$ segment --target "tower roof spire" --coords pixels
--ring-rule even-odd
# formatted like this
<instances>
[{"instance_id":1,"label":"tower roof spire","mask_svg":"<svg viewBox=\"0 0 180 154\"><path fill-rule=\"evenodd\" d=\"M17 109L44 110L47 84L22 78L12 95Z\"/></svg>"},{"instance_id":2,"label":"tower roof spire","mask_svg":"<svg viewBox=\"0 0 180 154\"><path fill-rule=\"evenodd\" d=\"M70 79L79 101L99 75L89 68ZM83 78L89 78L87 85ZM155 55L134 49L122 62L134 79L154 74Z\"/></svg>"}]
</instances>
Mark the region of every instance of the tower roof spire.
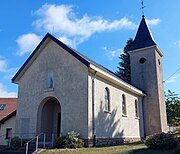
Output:
<instances>
[{"instance_id":1,"label":"tower roof spire","mask_svg":"<svg viewBox=\"0 0 180 154\"><path fill-rule=\"evenodd\" d=\"M141 21L137 32L134 40L132 45L129 49L129 51L138 49L147 47L151 46L156 45L155 41L154 41L150 31L146 23L146 21L144 16L143 14Z\"/></svg>"}]
</instances>

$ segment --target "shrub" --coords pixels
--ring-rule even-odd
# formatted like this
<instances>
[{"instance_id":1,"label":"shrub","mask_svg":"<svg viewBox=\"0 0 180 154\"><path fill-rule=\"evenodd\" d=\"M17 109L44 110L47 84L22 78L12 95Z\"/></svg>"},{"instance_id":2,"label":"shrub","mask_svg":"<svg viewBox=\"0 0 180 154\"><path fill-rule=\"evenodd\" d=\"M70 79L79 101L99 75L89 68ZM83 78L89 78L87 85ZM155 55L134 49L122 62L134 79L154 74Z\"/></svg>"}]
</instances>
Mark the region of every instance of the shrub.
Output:
<instances>
[{"instance_id":1,"label":"shrub","mask_svg":"<svg viewBox=\"0 0 180 154\"><path fill-rule=\"evenodd\" d=\"M62 136L58 138L57 138L55 142L55 145L53 145L57 148L65 148L66 142L66 136Z\"/></svg>"},{"instance_id":2,"label":"shrub","mask_svg":"<svg viewBox=\"0 0 180 154\"><path fill-rule=\"evenodd\" d=\"M55 147L58 148L82 148L84 145L84 143L82 139L80 139L80 137L79 133L72 131L73 132L68 132L67 135L64 135L58 138L55 143Z\"/></svg>"},{"instance_id":3,"label":"shrub","mask_svg":"<svg viewBox=\"0 0 180 154\"><path fill-rule=\"evenodd\" d=\"M17 136L13 137L10 141L11 148L12 147L21 147L21 139Z\"/></svg>"},{"instance_id":4,"label":"shrub","mask_svg":"<svg viewBox=\"0 0 180 154\"><path fill-rule=\"evenodd\" d=\"M179 145L180 143L180 136L177 137L178 143Z\"/></svg>"},{"instance_id":5,"label":"shrub","mask_svg":"<svg viewBox=\"0 0 180 154\"><path fill-rule=\"evenodd\" d=\"M82 139L78 139L77 144L77 148L83 148L84 146L84 141Z\"/></svg>"},{"instance_id":6,"label":"shrub","mask_svg":"<svg viewBox=\"0 0 180 154\"><path fill-rule=\"evenodd\" d=\"M179 154L180 152L180 145L178 145L175 149L173 153L174 154Z\"/></svg>"},{"instance_id":7,"label":"shrub","mask_svg":"<svg viewBox=\"0 0 180 154\"><path fill-rule=\"evenodd\" d=\"M148 148L153 149L171 149L175 148L178 144L177 139L172 135L167 133L161 132L163 133L160 133L150 136L146 139L145 144Z\"/></svg>"}]
</instances>

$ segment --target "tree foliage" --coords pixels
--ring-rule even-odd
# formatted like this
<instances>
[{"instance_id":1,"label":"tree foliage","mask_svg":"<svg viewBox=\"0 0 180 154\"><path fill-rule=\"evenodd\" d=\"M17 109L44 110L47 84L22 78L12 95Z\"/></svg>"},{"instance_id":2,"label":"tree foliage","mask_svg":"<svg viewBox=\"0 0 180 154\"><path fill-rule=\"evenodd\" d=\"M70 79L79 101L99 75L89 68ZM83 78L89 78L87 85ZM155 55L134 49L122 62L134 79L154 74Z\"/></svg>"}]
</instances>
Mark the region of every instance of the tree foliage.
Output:
<instances>
[{"instance_id":1,"label":"tree foliage","mask_svg":"<svg viewBox=\"0 0 180 154\"><path fill-rule=\"evenodd\" d=\"M120 63L119 61L116 73L119 77L126 81L126 82L131 83L131 78L130 63L130 57L127 51L128 51L128 49L132 46L133 40L132 38L129 38L128 41L127 41L122 54L121 54L119 58L120 59Z\"/></svg>"},{"instance_id":2,"label":"tree foliage","mask_svg":"<svg viewBox=\"0 0 180 154\"><path fill-rule=\"evenodd\" d=\"M180 99L179 95L174 92L173 92L169 90L168 91L167 95L166 93L165 95L166 99L165 103L166 101L166 107L167 117L167 121L170 126L176 126L180 125Z\"/></svg>"}]
</instances>

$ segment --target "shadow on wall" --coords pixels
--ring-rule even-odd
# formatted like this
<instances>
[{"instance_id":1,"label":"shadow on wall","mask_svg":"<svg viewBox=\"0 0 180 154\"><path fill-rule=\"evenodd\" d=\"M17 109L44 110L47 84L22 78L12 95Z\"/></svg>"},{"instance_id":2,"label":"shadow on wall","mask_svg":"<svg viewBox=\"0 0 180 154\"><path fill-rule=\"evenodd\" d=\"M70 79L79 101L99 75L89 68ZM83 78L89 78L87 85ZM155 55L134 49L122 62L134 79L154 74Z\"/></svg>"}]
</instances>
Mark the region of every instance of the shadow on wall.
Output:
<instances>
[{"instance_id":1,"label":"shadow on wall","mask_svg":"<svg viewBox=\"0 0 180 154\"><path fill-rule=\"evenodd\" d=\"M104 111L104 107L103 102L104 101L100 100L100 106L98 110L99 111L97 115L95 117L96 133L96 137L99 138L122 138L124 133L124 131L121 127L121 118L117 116L121 114L117 114L117 108L112 110L113 111L109 112Z\"/></svg>"}]
</instances>

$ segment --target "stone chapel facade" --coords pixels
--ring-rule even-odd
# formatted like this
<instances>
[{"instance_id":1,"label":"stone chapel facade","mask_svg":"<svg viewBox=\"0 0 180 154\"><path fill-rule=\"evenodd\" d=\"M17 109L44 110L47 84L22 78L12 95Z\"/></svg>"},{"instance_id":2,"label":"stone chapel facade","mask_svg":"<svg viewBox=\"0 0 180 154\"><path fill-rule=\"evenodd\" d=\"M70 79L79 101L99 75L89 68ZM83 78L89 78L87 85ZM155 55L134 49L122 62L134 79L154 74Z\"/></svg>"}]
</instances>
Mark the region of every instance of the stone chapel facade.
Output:
<instances>
[{"instance_id":1,"label":"stone chapel facade","mask_svg":"<svg viewBox=\"0 0 180 154\"><path fill-rule=\"evenodd\" d=\"M133 140L131 141L139 140L148 135L159 132L167 131L166 112L164 99L164 95L162 71L162 53L154 41L151 36L144 17L143 16L133 44L129 51L131 63L132 84L128 84L112 72L69 47L48 33L12 79L12 82L18 84L18 94L16 118L16 133L25 138L31 138L42 132L46 134L48 140L53 133L57 138L61 134L65 134L73 130L79 132L82 138L86 140L89 145L95 138L96 144L100 141L110 140L118 142Z\"/></svg>"}]
</instances>

